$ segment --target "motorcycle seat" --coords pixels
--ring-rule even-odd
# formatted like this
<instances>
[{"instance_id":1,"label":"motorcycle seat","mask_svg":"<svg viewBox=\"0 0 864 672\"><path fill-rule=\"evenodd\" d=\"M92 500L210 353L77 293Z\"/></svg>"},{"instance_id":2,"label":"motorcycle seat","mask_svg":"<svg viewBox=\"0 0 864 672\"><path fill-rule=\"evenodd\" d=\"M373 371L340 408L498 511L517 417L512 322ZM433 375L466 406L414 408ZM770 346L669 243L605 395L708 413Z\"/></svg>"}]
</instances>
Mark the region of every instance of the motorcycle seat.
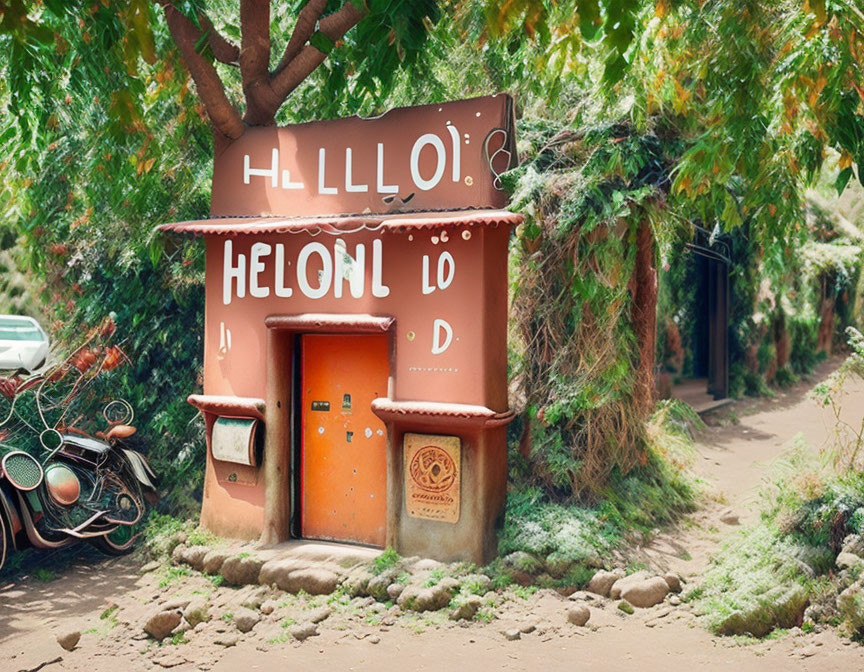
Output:
<instances>
[{"instance_id":1,"label":"motorcycle seat","mask_svg":"<svg viewBox=\"0 0 864 672\"><path fill-rule=\"evenodd\" d=\"M72 434L64 434L62 435L64 443L76 446L96 453L103 454L110 449L110 444L94 439Z\"/></svg>"},{"instance_id":2,"label":"motorcycle seat","mask_svg":"<svg viewBox=\"0 0 864 672\"><path fill-rule=\"evenodd\" d=\"M116 438L120 439L124 439L128 438L137 432L137 430L134 426L122 424L112 426L105 434L106 439Z\"/></svg>"}]
</instances>

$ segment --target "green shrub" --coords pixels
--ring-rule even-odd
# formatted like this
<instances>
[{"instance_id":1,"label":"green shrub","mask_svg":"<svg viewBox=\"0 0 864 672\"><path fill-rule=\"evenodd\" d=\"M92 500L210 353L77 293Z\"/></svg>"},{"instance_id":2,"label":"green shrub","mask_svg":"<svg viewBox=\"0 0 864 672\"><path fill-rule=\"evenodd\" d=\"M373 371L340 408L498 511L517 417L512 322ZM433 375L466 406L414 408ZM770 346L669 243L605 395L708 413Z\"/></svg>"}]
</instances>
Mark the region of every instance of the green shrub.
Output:
<instances>
[{"instance_id":1,"label":"green shrub","mask_svg":"<svg viewBox=\"0 0 864 672\"><path fill-rule=\"evenodd\" d=\"M562 585L581 585L588 580L596 567L607 564L613 549L623 546L634 533L648 537L659 526L673 522L683 514L693 510L698 494L697 485L687 471L693 456L693 432L701 423L691 409L678 402L660 402L645 431L647 445L644 462L625 473L617 468L611 472L607 486L593 499L566 498L560 501L553 500L542 486L527 482L518 454L513 447L513 468L507 502L504 527L499 538L499 552L502 556L521 551L566 569Z\"/></svg>"},{"instance_id":2,"label":"green shrub","mask_svg":"<svg viewBox=\"0 0 864 672\"><path fill-rule=\"evenodd\" d=\"M400 555L391 547L389 547L379 555L374 558L372 565L372 573L378 575L383 573L398 566L402 559Z\"/></svg>"}]
</instances>

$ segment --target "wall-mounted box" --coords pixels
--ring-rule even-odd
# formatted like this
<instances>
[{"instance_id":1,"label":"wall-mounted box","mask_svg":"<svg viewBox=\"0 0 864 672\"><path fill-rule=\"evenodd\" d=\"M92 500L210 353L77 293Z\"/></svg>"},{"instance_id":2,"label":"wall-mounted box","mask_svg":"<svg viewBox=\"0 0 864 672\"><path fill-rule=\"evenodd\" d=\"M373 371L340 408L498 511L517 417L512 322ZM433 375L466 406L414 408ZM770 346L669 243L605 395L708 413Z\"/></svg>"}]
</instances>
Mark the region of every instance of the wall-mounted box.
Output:
<instances>
[{"instance_id":1,"label":"wall-mounted box","mask_svg":"<svg viewBox=\"0 0 864 672\"><path fill-rule=\"evenodd\" d=\"M258 452L257 448L260 422L257 418L239 417L222 417L217 418L213 424L210 437L210 449L214 460L254 467L258 465Z\"/></svg>"}]
</instances>

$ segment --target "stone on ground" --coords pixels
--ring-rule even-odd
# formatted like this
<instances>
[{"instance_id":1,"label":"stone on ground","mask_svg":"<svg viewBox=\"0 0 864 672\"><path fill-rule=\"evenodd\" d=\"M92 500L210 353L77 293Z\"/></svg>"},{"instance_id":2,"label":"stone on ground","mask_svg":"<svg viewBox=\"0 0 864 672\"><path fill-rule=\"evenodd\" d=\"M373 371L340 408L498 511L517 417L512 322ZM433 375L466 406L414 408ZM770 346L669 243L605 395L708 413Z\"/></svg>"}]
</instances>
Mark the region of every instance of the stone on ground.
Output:
<instances>
[{"instance_id":1,"label":"stone on ground","mask_svg":"<svg viewBox=\"0 0 864 672\"><path fill-rule=\"evenodd\" d=\"M412 610L417 612L434 611L444 608L449 604L451 597L450 592L440 585L441 584L426 588L414 585L410 585L405 588L400 595L397 601L397 605L404 610Z\"/></svg>"},{"instance_id":2,"label":"stone on ground","mask_svg":"<svg viewBox=\"0 0 864 672\"><path fill-rule=\"evenodd\" d=\"M194 546L188 546L183 544L176 546L172 553L172 560L177 564L186 564L198 571L203 571L204 563L204 558L211 549L205 546L198 545Z\"/></svg>"},{"instance_id":3,"label":"stone on ground","mask_svg":"<svg viewBox=\"0 0 864 672\"><path fill-rule=\"evenodd\" d=\"M239 641L239 636L234 633L222 633L214 639L214 643L222 646L227 648L235 646Z\"/></svg>"},{"instance_id":4,"label":"stone on ground","mask_svg":"<svg viewBox=\"0 0 864 672\"><path fill-rule=\"evenodd\" d=\"M340 579L338 575L331 570L321 567L311 567L294 559L267 561L261 568L259 575L259 582L263 585L275 585L280 589L292 593L296 593L302 590L313 595L331 594L339 583Z\"/></svg>"},{"instance_id":5,"label":"stone on ground","mask_svg":"<svg viewBox=\"0 0 864 672\"><path fill-rule=\"evenodd\" d=\"M60 633L56 636L56 640L62 648L68 651L72 651L77 645L80 639L81 635L80 631L76 630L72 630L70 631L65 631Z\"/></svg>"},{"instance_id":6,"label":"stone on ground","mask_svg":"<svg viewBox=\"0 0 864 672\"><path fill-rule=\"evenodd\" d=\"M259 610L264 615L270 615L275 611L278 606L279 602L273 599L268 599L262 603Z\"/></svg>"},{"instance_id":7,"label":"stone on ground","mask_svg":"<svg viewBox=\"0 0 864 672\"><path fill-rule=\"evenodd\" d=\"M319 634L317 625L313 623L306 623L292 626L288 629L288 633L298 641L303 641L313 636L317 636Z\"/></svg>"},{"instance_id":8,"label":"stone on ground","mask_svg":"<svg viewBox=\"0 0 864 672\"><path fill-rule=\"evenodd\" d=\"M404 584L396 582L389 584L386 590L387 595L391 600L396 601L399 597L404 589Z\"/></svg>"},{"instance_id":9,"label":"stone on ground","mask_svg":"<svg viewBox=\"0 0 864 672\"><path fill-rule=\"evenodd\" d=\"M302 590L311 595L322 595L331 594L335 589L339 583L339 579L338 575L331 571L321 568L309 568L294 571L289 575L285 590L292 593L297 593Z\"/></svg>"},{"instance_id":10,"label":"stone on ground","mask_svg":"<svg viewBox=\"0 0 864 672\"><path fill-rule=\"evenodd\" d=\"M225 559L219 571L226 583L237 586L258 584L259 573L265 561L255 556L233 556Z\"/></svg>"},{"instance_id":11,"label":"stone on ground","mask_svg":"<svg viewBox=\"0 0 864 672\"><path fill-rule=\"evenodd\" d=\"M451 595L456 592L459 588L461 584L459 580L454 577L448 576L444 576L436 585L447 592Z\"/></svg>"},{"instance_id":12,"label":"stone on ground","mask_svg":"<svg viewBox=\"0 0 864 672\"><path fill-rule=\"evenodd\" d=\"M513 641L521 639L521 633L519 629L515 628L511 628L503 632L505 638L509 641Z\"/></svg>"},{"instance_id":13,"label":"stone on ground","mask_svg":"<svg viewBox=\"0 0 864 672\"><path fill-rule=\"evenodd\" d=\"M569 607L567 614L568 622L577 626L584 626L590 620L590 610L587 606L580 604Z\"/></svg>"},{"instance_id":14,"label":"stone on ground","mask_svg":"<svg viewBox=\"0 0 864 672\"><path fill-rule=\"evenodd\" d=\"M325 606L323 606L312 611L309 615L308 619L312 624L317 624L322 622L331 616L333 612L332 608Z\"/></svg>"},{"instance_id":15,"label":"stone on ground","mask_svg":"<svg viewBox=\"0 0 864 672\"><path fill-rule=\"evenodd\" d=\"M343 587L348 595L354 597L368 595L367 591L369 583L376 577L366 568L361 566L351 570L343 582Z\"/></svg>"},{"instance_id":16,"label":"stone on ground","mask_svg":"<svg viewBox=\"0 0 864 672\"><path fill-rule=\"evenodd\" d=\"M604 570L600 570L593 575L586 588L587 591L604 597L609 597L611 587L619 580L625 577L623 570L608 571Z\"/></svg>"},{"instance_id":17,"label":"stone on ground","mask_svg":"<svg viewBox=\"0 0 864 672\"><path fill-rule=\"evenodd\" d=\"M224 562L231 554L224 550L212 549L205 554L202 560L202 572L209 574L218 574Z\"/></svg>"},{"instance_id":18,"label":"stone on ground","mask_svg":"<svg viewBox=\"0 0 864 672\"><path fill-rule=\"evenodd\" d=\"M161 603L159 606L162 611L178 610L182 612L192 600L189 598L171 598Z\"/></svg>"},{"instance_id":19,"label":"stone on ground","mask_svg":"<svg viewBox=\"0 0 864 672\"><path fill-rule=\"evenodd\" d=\"M199 624L210 620L210 615L207 601L203 598L199 596L191 600L183 611L183 617L193 628Z\"/></svg>"},{"instance_id":20,"label":"stone on ground","mask_svg":"<svg viewBox=\"0 0 864 672\"><path fill-rule=\"evenodd\" d=\"M261 586L256 588L250 585L247 589L251 589L243 598L240 603L240 606L257 611L266 600L271 597L273 592L271 588L267 586Z\"/></svg>"},{"instance_id":21,"label":"stone on ground","mask_svg":"<svg viewBox=\"0 0 864 672\"><path fill-rule=\"evenodd\" d=\"M740 524L740 520L738 515L730 509L727 509L721 513L720 517L720 521L726 525L735 526Z\"/></svg>"},{"instance_id":22,"label":"stone on ground","mask_svg":"<svg viewBox=\"0 0 864 672\"><path fill-rule=\"evenodd\" d=\"M680 593L682 589L681 579L678 575L672 572L667 573L662 576L666 582L668 586L670 591L674 593Z\"/></svg>"},{"instance_id":23,"label":"stone on ground","mask_svg":"<svg viewBox=\"0 0 864 672\"><path fill-rule=\"evenodd\" d=\"M651 575L645 570L640 570L631 575L620 578L614 582L609 591L609 597L616 600L620 598L622 591L631 585L634 585L651 577Z\"/></svg>"},{"instance_id":24,"label":"stone on ground","mask_svg":"<svg viewBox=\"0 0 864 672\"><path fill-rule=\"evenodd\" d=\"M660 603L664 600L670 589L668 584L663 577L653 577L636 583L625 586L621 592L620 597L624 599L634 607L643 608L648 608Z\"/></svg>"},{"instance_id":25,"label":"stone on ground","mask_svg":"<svg viewBox=\"0 0 864 672\"><path fill-rule=\"evenodd\" d=\"M155 639L161 641L166 637L180 624L182 617L179 609L159 611L150 616L145 623L143 628L146 633Z\"/></svg>"},{"instance_id":26,"label":"stone on ground","mask_svg":"<svg viewBox=\"0 0 864 672\"><path fill-rule=\"evenodd\" d=\"M389 587L393 584L397 577L395 569L391 569L372 577L368 582L365 590L365 594L379 600L386 600L389 595Z\"/></svg>"},{"instance_id":27,"label":"stone on ground","mask_svg":"<svg viewBox=\"0 0 864 672\"><path fill-rule=\"evenodd\" d=\"M472 620L475 616L477 612L482 605L482 599L477 595L472 594L460 599L455 607L451 612L449 618L454 621L465 620Z\"/></svg>"},{"instance_id":28,"label":"stone on ground","mask_svg":"<svg viewBox=\"0 0 864 672\"><path fill-rule=\"evenodd\" d=\"M261 615L257 612L247 608L242 607L233 613L233 620L238 630L242 633L246 633L252 630L258 623L261 619Z\"/></svg>"}]
</instances>

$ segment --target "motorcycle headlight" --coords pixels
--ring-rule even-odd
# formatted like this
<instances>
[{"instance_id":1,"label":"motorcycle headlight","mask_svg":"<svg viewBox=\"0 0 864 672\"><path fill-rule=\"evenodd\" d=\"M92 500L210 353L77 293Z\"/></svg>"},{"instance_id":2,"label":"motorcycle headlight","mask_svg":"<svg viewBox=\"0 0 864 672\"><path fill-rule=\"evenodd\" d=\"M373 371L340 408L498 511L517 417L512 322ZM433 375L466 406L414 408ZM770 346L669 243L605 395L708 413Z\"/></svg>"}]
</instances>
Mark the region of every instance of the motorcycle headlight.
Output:
<instances>
[{"instance_id":1,"label":"motorcycle headlight","mask_svg":"<svg viewBox=\"0 0 864 672\"><path fill-rule=\"evenodd\" d=\"M14 451L7 454L2 461L2 467L7 479L18 489L24 491L34 490L42 482L43 472L41 465L35 458L28 453L21 451Z\"/></svg>"},{"instance_id":2,"label":"motorcycle headlight","mask_svg":"<svg viewBox=\"0 0 864 672\"><path fill-rule=\"evenodd\" d=\"M77 502L80 495L81 489L80 481L75 473L68 467L62 464L52 464L45 469L45 477L46 489L53 500L59 504L64 506L68 506Z\"/></svg>"}]
</instances>

